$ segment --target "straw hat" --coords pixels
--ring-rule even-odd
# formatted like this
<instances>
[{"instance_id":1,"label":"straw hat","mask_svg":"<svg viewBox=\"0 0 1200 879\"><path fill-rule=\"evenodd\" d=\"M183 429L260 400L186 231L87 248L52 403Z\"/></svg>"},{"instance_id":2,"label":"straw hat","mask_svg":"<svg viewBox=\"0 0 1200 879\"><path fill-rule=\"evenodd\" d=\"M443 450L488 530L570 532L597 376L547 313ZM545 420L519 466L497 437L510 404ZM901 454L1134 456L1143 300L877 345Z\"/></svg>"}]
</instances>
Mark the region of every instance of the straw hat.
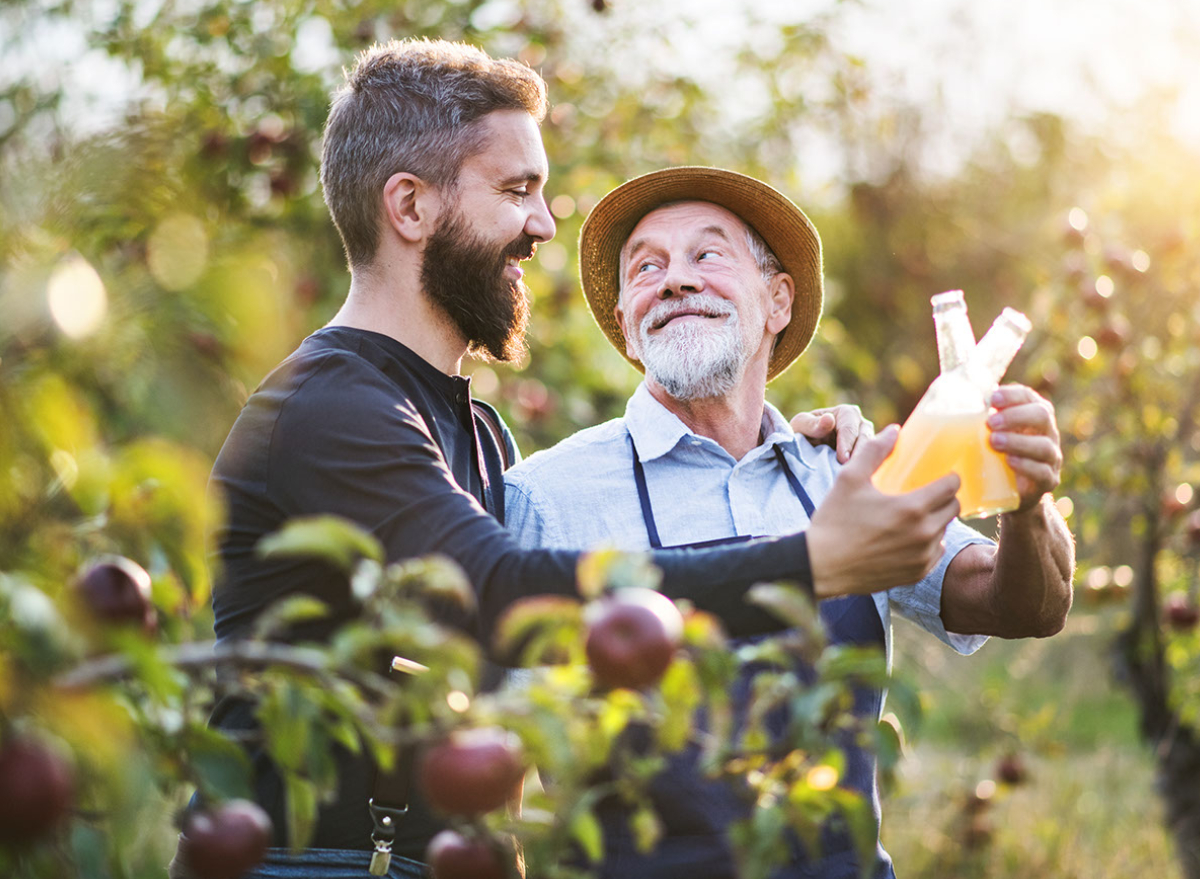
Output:
<instances>
[{"instance_id":1,"label":"straw hat","mask_svg":"<svg viewBox=\"0 0 1200 879\"><path fill-rule=\"evenodd\" d=\"M795 282L795 295L790 322L779 335L768 366L767 381L779 375L806 349L815 332L822 308L823 293L821 246L817 231L805 215L783 194L754 178L719 168L691 166L667 168L629 180L606 195L589 214L581 228L579 249L582 288L593 316L612 344L641 372L644 365L628 357L625 337L614 315L620 287L619 271L620 251L640 219L656 208L674 201L704 201L723 207L738 216L760 235Z\"/></svg>"}]
</instances>

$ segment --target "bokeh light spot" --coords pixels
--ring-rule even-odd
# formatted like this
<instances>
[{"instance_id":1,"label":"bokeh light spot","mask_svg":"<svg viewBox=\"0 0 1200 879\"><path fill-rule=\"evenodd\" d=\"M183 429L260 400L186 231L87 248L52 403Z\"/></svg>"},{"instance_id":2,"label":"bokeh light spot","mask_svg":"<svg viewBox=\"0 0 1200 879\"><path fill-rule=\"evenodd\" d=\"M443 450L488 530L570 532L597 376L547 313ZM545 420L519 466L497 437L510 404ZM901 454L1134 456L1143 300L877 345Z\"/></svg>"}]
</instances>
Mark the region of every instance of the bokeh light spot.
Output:
<instances>
[{"instance_id":1,"label":"bokeh light spot","mask_svg":"<svg viewBox=\"0 0 1200 879\"><path fill-rule=\"evenodd\" d=\"M1108 275L1100 275L1095 282L1095 289L1098 295L1106 299L1112 296L1115 288L1113 280Z\"/></svg>"},{"instance_id":2,"label":"bokeh light spot","mask_svg":"<svg viewBox=\"0 0 1200 879\"><path fill-rule=\"evenodd\" d=\"M994 781L990 779L984 779L977 784L975 791L976 796L981 800L990 800L994 795L996 791L996 785Z\"/></svg>"},{"instance_id":3,"label":"bokeh light spot","mask_svg":"<svg viewBox=\"0 0 1200 879\"><path fill-rule=\"evenodd\" d=\"M1149 255L1144 251L1139 249L1133 252L1130 257L1132 266L1136 271L1145 273L1149 268L1151 263Z\"/></svg>"},{"instance_id":4,"label":"bokeh light spot","mask_svg":"<svg viewBox=\"0 0 1200 879\"><path fill-rule=\"evenodd\" d=\"M564 219L568 218L574 214L576 207L575 199L569 195L561 194L554 197L550 204L550 209L554 216L560 219Z\"/></svg>"},{"instance_id":5,"label":"bokeh light spot","mask_svg":"<svg viewBox=\"0 0 1200 879\"><path fill-rule=\"evenodd\" d=\"M1073 514L1074 508L1073 500L1069 497L1065 497L1058 498L1055 502L1056 507L1061 515L1065 518L1069 518Z\"/></svg>"},{"instance_id":6,"label":"bokeh light spot","mask_svg":"<svg viewBox=\"0 0 1200 879\"><path fill-rule=\"evenodd\" d=\"M1114 585L1123 588L1127 588L1132 584L1134 572L1132 567L1128 565L1122 565L1113 569L1113 574L1112 578Z\"/></svg>"},{"instance_id":7,"label":"bokeh light spot","mask_svg":"<svg viewBox=\"0 0 1200 879\"><path fill-rule=\"evenodd\" d=\"M1089 336L1085 336L1080 339L1077 347L1078 355L1085 360L1091 360L1098 354L1098 346L1095 340Z\"/></svg>"},{"instance_id":8,"label":"bokeh light spot","mask_svg":"<svg viewBox=\"0 0 1200 879\"><path fill-rule=\"evenodd\" d=\"M1085 211L1081 208L1077 207L1072 207L1068 214L1068 222L1070 226L1080 232L1085 231L1088 225L1088 217Z\"/></svg>"},{"instance_id":9,"label":"bokeh light spot","mask_svg":"<svg viewBox=\"0 0 1200 879\"><path fill-rule=\"evenodd\" d=\"M569 258L566 248L557 242L550 242L539 246L537 253L537 259L539 264L544 270L554 273L561 271L566 267Z\"/></svg>"},{"instance_id":10,"label":"bokeh light spot","mask_svg":"<svg viewBox=\"0 0 1200 879\"><path fill-rule=\"evenodd\" d=\"M103 282L96 270L81 255L73 254L65 259L55 268L48 282L47 297L52 319L69 338L79 339L89 335L97 330L104 318L107 308L107 296Z\"/></svg>"},{"instance_id":11,"label":"bokeh light spot","mask_svg":"<svg viewBox=\"0 0 1200 879\"><path fill-rule=\"evenodd\" d=\"M466 693L458 690L455 690L448 693L446 698L449 708L457 713L464 713L470 708L470 700Z\"/></svg>"},{"instance_id":12,"label":"bokeh light spot","mask_svg":"<svg viewBox=\"0 0 1200 879\"><path fill-rule=\"evenodd\" d=\"M1193 487L1187 483L1181 483L1175 490L1174 494L1176 499L1180 504L1185 505L1190 504L1194 495Z\"/></svg>"},{"instance_id":13,"label":"bokeh light spot","mask_svg":"<svg viewBox=\"0 0 1200 879\"><path fill-rule=\"evenodd\" d=\"M831 790L836 785L839 778L839 773L834 767L827 765L818 765L809 772L806 779L809 787L814 790L821 791Z\"/></svg>"},{"instance_id":14,"label":"bokeh light spot","mask_svg":"<svg viewBox=\"0 0 1200 879\"><path fill-rule=\"evenodd\" d=\"M164 289L171 291L183 290L199 278L208 260L208 237L203 224L198 218L185 214L174 214L163 219L151 235L148 244L148 263L151 274Z\"/></svg>"},{"instance_id":15,"label":"bokeh light spot","mask_svg":"<svg viewBox=\"0 0 1200 879\"><path fill-rule=\"evenodd\" d=\"M1101 589L1107 586L1111 581L1111 569L1107 566L1098 566L1088 571L1085 581L1085 585L1090 589Z\"/></svg>"}]
</instances>

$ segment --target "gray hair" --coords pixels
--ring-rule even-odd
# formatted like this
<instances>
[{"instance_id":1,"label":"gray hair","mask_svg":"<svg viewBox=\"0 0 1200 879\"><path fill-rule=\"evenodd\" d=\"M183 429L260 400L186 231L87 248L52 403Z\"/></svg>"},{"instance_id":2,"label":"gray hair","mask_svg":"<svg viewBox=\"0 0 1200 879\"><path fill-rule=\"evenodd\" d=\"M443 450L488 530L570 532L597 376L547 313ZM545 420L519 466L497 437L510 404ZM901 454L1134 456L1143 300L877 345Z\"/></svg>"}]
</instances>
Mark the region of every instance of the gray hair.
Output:
<instances>
[{"instance_id":1,"label":"gray hair","mask_svg":"<svg viewBox=\"0 0 1200 879\"><path fill-rule=\"evenodd\" d=\"M320 176L326 203L342 238L351 269L372 263L379 243L380 192L393 173L408 172L440 188L453 190L462 162L486 147L481 121L495 110L524 110L540 123L546 112L546 85L537 73L518 61L492 58L479 49L464 43L423 40L394 41L374 46L360 54L344 85L335 92L324 134Z\"/></svg>"}]
</instances>

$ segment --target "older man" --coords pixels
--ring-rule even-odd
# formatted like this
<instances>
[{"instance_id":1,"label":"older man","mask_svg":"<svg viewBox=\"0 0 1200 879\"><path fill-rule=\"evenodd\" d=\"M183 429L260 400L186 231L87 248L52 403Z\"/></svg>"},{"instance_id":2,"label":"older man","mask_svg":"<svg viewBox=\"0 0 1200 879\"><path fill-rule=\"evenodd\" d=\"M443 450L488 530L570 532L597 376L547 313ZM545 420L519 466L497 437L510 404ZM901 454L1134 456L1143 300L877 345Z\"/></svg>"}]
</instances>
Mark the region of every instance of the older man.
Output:
<instances>
[{"instance_id":1,"label":"older man","mask_svg":"<svg viewBox=\"0 0 1200 879\"><path fill-rule=\"evenodd\" d=\"M583 289L594 316L612 343L647 376L628 403L624 417L581 432L507 472L507 522L527 547L585 548L605 544L631 550L708 544L792 531L826 515L876 534L872 503L843 506L837 478L860 462L841 468L832 450L799 442L777 410L765 402L765 385L804 351L815 331L822 303L820 242L812 223L789 200L763 182L714 168L671 168L635 178L607 195L589 215L580 236ZM1061 454L1052 406L1028 388L1013 385L996 391L992 444L1006 452L1019 481L1020 508L1002 516L999 546L955 520L945 531L945 549L938 564L914 585L822 602L821 613L833 641L890 646L890 614L901 613L963 654L976 650L989 633L1008 637L1049 635L1062 627L1070 601L1074 542L1049 496L1058 483ZM651 854L637 853L617 807L605 813L605 877L724 877L736 875L724 830L745 809L732 789L700 777L693 753L684 753L657 779L651 793L666 827L663 839ZM848 834L829 828L818 859L795 844L791 864L780 876L837 879L863 876ZM843 783L878 803L873 757L851 744ZM882 694L874 691L855 710L873 721L881 708ZM892 877L891 860L878 846L871 876ZM856 486L859 500L889 501L868 484Z\"/></svg>"},{"instance_id":2,"label":"older man","mask_svg":"<svg viewBox=\"0 0 1200 879\"><path fill-rule=\"evenodd\" d=\"M324 139L320 175L327 204L344 243L350 270L347 299L328 325L307 338L249 397L215 463L211 481L227 502L227 517L217 537L221 564L213 598L216 636L222 642L244 637L269 605L294 593L317 596L332 608L329 616L293 634L304 639L327 638L357 611L346 581L317 562L263 559L256 551L260 540L297 515L336 514L357 522L380 538L389 562L439 552L459 562L477 591L479 616L470 622L484 635L512 600L537 592L575 595L577 552L523 551L495 518L503 514L502 448L515 455L510 436L493 409L475 404L459 365L468 352L505 361L521 352L528 306L521 265L556 231L543 194L549 168L538 128L546 108L545 83L523 63L493 59L474 47L444 42L406 41L376 46L364 53L334 97ZM816 523L809 530L819 548L810 558L805 533L718 551L657 553L665 591L713 611L735 632L760 631L778 624L742 599L756 579L788 579L806 583L821 595L889 587L931 567L938 541L936 531L956 510L952 485L914 494L889 506L896 520L916 514L929 528L867 554L869 571L855 581L840 575L843 555L864 556L854 539L837 539L838 522ZM381 776L366 756L336 749L337 798L321 807L309 850L289 854L287 786L265 747L251 744L256 798L275 820L275 845L260 876L344 876L365 872L373 849L391 851L389 876L420 876L425 846L442 825L401 773ZM255 728L254 706L227 700L214 711L213 725L239 734ZM870 475L866 470L842 483L849 494ZM185 857L174 865L173 875L186 875ZM886 442L866 444L881 458Z\"/></svg>"}]
</instances>

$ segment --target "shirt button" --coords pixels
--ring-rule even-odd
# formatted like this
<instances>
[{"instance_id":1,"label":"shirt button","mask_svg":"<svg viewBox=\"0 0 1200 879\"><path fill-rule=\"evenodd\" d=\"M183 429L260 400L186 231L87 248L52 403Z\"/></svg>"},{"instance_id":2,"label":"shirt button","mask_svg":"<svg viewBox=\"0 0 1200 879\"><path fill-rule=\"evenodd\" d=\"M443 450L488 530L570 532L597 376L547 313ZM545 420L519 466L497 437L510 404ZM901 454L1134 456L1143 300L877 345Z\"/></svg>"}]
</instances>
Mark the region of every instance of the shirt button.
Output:
<instances>
[{"instance_id":1,"label":"shirt button","mask_svg":"<svg viewBox=\"0 0 1200 879\"><path fill-rule=\"evenodd\" d=\"M702 441L698 439L694 439L690 442L692 446L700 446L702 443Z\"/></svg>"}]
</instances>

